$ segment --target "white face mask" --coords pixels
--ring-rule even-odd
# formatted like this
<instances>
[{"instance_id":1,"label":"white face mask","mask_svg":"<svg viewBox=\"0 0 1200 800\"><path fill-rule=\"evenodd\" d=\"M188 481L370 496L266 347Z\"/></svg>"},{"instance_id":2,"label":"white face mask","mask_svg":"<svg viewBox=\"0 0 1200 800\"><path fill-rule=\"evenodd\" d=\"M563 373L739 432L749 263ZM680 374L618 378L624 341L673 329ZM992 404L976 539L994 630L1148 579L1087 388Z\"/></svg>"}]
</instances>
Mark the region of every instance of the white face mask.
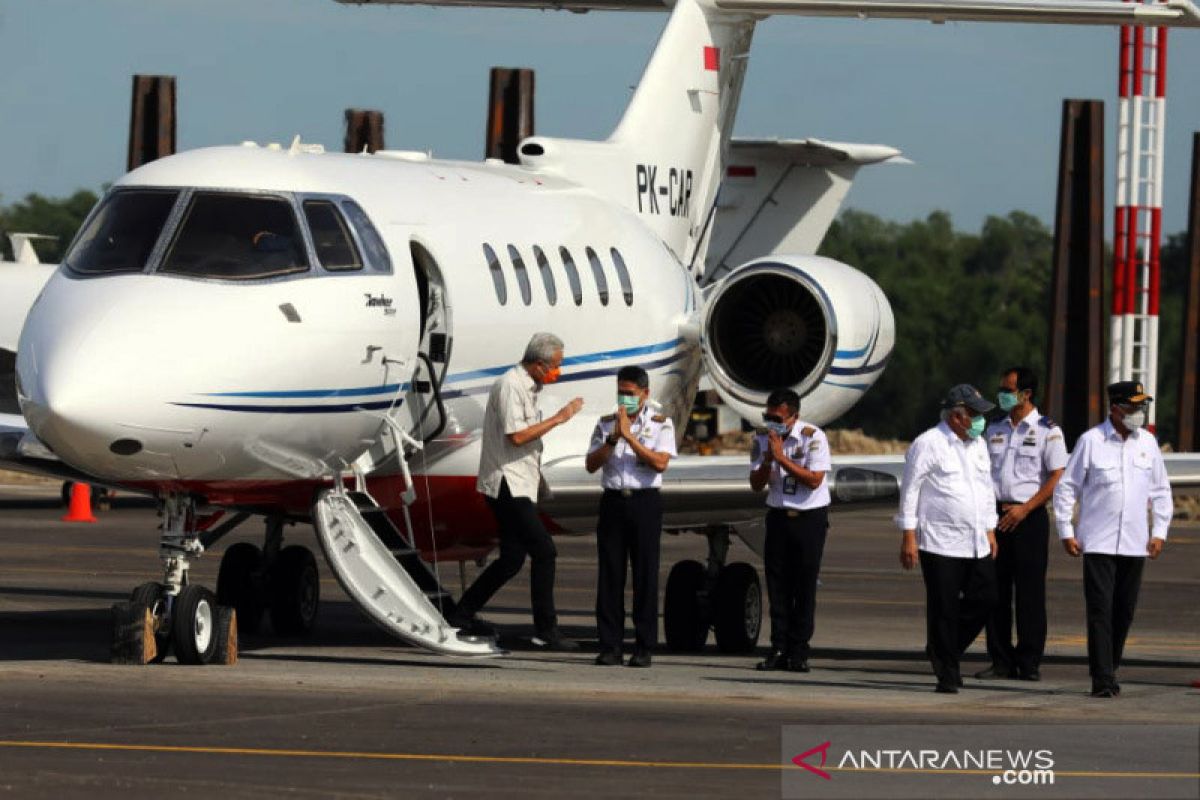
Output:
<instances>
[{"instance_id":1,"label":"white face mask","mask_svg":"<svg viewBox=\"0 0 1200 800\"><path fill-rule=\"evenodd\" d=\"M1122 422L1129 430L1134 431L1140 429L1145 425L1146 419L1146 413L1143 409L1135 412L1124 415Z\"/></svg>"}]
</instances>

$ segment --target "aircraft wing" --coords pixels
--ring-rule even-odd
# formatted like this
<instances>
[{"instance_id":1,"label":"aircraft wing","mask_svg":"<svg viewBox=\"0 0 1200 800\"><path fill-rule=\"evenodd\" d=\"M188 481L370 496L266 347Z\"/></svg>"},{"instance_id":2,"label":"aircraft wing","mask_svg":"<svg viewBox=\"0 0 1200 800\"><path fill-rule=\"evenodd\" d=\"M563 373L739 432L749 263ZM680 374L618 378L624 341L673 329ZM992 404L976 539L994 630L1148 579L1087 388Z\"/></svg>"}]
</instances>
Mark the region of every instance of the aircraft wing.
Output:
<instances>
[{"instance_id":1,"label":"aircraft wing","mask_svg":"<svg viewBox=\"0 0 1200 800\"><path fill-rule=\"evenodd\" d=\"M0 414L0 469L5 469L67 480L91 481L91 477L61 462L44 444L33 435L23 417L15 414Z\"/></svg>"},{"instance_id":2,"label":"aircraft wing","mask_svg":"<svg viewBox=\"0 0 1200 800\"><path fill-rule=\"evenodd\" d=\"M1170 0L1160 3L1123 2L1117 0L939 0L711 0L713 7L722 11L763 15L785 15L909 19L928 20L937 23L952 21L1008 22L1111 25L1144 25L1170 27L1200 27L1200 9L1190 0ZM659 0L336 0L344 4L401 4L418 5L558 9L582 12L593 10L667 10L670 5Z\"/></svg>"},{"instance_id":3,"label":"aircraft wing","mask_svg":"<svg viewBox=\"0 0 1200 800\"><path fill-rule=\"evenodd\" d=\"M664 527L700 528L706 525L739 525L760 520L763 511L764 495L750 491L748 483L749 462L746 455L710 456L683 455L673 459L663 481ZM833 456L833 467L828 476L833 503L841 506L897 502L904 463L903 455ZM553 495L539 504L545 512L570 528L575 521L593 522L601 491L598 474L588 474L583 467L583 456L572 456L547 463L542 470ZM1177 490L1200 488L1200 453L1165 453L1164 459L1172 489Z\"/></svg>"},{"instance_id":4,"label":"aircraft wing","mask_svg":"<svg viewBox=\"0 0 1200 800\"><path fill-rule=\"evenodd\" d=\"M749 463L747 455L711 456L684 455L672 459L663 481L664 527L701 527L705 525L738 524L757 520L762 516L765 495L749 491ZM831 494L835 505L896 502L903 468L903 456L835 456L829 477ZM538 504L546 513L558 520L593 520L601 492L598 474L587 474L580 455L544 464L543 472L552 493L551 498Z\"/></svg>"},{"instance_id":5,"label":"aircraft wing","mask_svg":"<svg viewBox=\"0 0 1200 800\"><path fill-rule=\"evenodd\" d=\"M716 7L723 10L769 15L782 14L808 16L915 19L937 22L956 21L1165 26L1200 27L1200 9L1190 0L1169 0L1163 3L1148 4L1107 0L944 0L713 0Z\"/></svg>"}]
</instances>

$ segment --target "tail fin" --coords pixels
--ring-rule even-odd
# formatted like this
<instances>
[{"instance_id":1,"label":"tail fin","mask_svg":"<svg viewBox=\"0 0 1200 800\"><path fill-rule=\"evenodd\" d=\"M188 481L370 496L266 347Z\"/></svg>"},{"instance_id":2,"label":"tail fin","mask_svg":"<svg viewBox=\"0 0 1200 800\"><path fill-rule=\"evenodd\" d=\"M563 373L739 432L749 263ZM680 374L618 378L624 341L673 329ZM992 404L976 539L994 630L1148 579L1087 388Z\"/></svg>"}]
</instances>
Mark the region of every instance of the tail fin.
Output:
<instances>
[{"instance_id":1,"label":"tail fin","mask_svg":"<svg viewBox=\"0 0 1200 800\"><path fill-rule=\"evenodd\" d=\"M630 208L642 218L685 263L703 263L703 246L714 214L714 200L722 174L722 155L731 133L741 91L754 24L752 17L730 15L705 7L702 0L678 0L619 126L605 143L535 138L521 144L521 162L560 173Z\"/></svg>"}]
</instances>

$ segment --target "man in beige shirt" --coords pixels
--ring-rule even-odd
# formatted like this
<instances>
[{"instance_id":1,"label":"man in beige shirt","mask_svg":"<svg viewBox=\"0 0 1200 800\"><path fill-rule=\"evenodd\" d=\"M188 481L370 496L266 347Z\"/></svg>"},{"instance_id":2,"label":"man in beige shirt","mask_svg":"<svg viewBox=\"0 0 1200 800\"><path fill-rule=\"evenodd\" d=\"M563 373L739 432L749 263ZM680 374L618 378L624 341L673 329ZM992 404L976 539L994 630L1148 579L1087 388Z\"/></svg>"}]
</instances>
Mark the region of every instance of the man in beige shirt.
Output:
<instances>
[{"instance_id":1,"label":"man in beige shirt","mask_svg":"<svg viewBox=\"0 0 1200 800\"><path fill-rule=\"evenodd\" d=\"M536 502L541 481L540 464L542 449L541 437L572 418L582 408L583 400L578 396L545 421L538 406L538 395L543 385L557 380L563 356L563 341L550 333L537 333L531 338L521 363L510 369L493 384L488 398L482 428L482 447L477 486L495 517L500 534L500 556L467 588L451 616L451 623L473 632L486 632L486 628L474 616L503 585L520 571L527 554L531 560L531 601L535 627L534 646L552 650L575 650L578 645L562 636L558 628L553 592L557 549L537 514Z\"/></svg>"}]
</instances>

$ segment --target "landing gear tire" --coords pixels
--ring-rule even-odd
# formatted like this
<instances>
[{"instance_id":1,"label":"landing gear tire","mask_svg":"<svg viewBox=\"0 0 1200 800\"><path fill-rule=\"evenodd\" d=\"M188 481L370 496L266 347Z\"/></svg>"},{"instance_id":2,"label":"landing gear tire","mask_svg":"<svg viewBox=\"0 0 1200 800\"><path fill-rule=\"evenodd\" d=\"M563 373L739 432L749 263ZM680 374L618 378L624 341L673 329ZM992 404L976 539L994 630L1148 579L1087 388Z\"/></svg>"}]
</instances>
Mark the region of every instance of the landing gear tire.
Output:
<instances>
[{"instance_id":1,"label":"landing gear tire","mask_svg":"<svg viewBox=\"0 0 1200 800\"><path fill-rule=\"evenodd\" d=\"M293 545L282 549L270 573L270 615L275 632L282 635L304 635L310 633L314 627L319 606L319 577L315 559L311 551L301 546Z\"/></svg>"},{"instance_id":2,"label":"landing gear tire","mask_svg":"<svg viewBox=\"0 0 1200 800\"><path fill-rule=\"evenodd\" d=\"M761 628L762 606L761 590L757 572L753 566L742 561L724 566L719 574L715 592L714 611L714 631L718 648L725 653L750 653L756 647Z\"/></svg>"},{"instance_id":3,"label":"landing gear tire","mask_svg":"<svg viewBox=\"0 0 1200 800\"><path fill-rule=\"evenodd\" d=\"M685 560L676 563L669 572L664 599L664 629L667 646L670 650L680 652L700 652L704 647L708 637L709 622L701 600L706 581L706 569L699 561Z\"/></svg>"},{"instance_id":4,"label":"landing gear tire","mask_svg":"<svg viewBox=\"0 0 1200 800\"><path fill-rule=\"evenodd\" d=\"M217 598L213 592L201 586L188 585L183 587L175 601L172 616L172 632L177 659L182 664L200 665L212 663L216 655L219 643Z\"/></svg>"},{"instance_id":5,"label":"landing gear tire","mask_svg":"<svg viewBox=\"0 0 1200 800\"><path fill-rule=\"evenodd\" d=\"M227 548L222 558L218 575L216 593L220 605L234 608L237 613L238 634L252 634L258 632L265 609L265 605L258 579L262 567L263 557L262 551L255 545L248 542L238 542Z\"/></svg>"},{"instance_id":6,"label":"landing gear tire","mask_svg":"<svg viewBox=\"0 0 1200 800\"><path fill-rule=\"evenodd\" d=\"M149 608L155 620L155 640L156 654L150 663L160 663L167 657L171 644L171 631L164 626L166 603L166 591L164 585L156 582L149 582L138 586L132 592L130 598L131 602L142 604Z\"/></svg>"}]
</instances>

